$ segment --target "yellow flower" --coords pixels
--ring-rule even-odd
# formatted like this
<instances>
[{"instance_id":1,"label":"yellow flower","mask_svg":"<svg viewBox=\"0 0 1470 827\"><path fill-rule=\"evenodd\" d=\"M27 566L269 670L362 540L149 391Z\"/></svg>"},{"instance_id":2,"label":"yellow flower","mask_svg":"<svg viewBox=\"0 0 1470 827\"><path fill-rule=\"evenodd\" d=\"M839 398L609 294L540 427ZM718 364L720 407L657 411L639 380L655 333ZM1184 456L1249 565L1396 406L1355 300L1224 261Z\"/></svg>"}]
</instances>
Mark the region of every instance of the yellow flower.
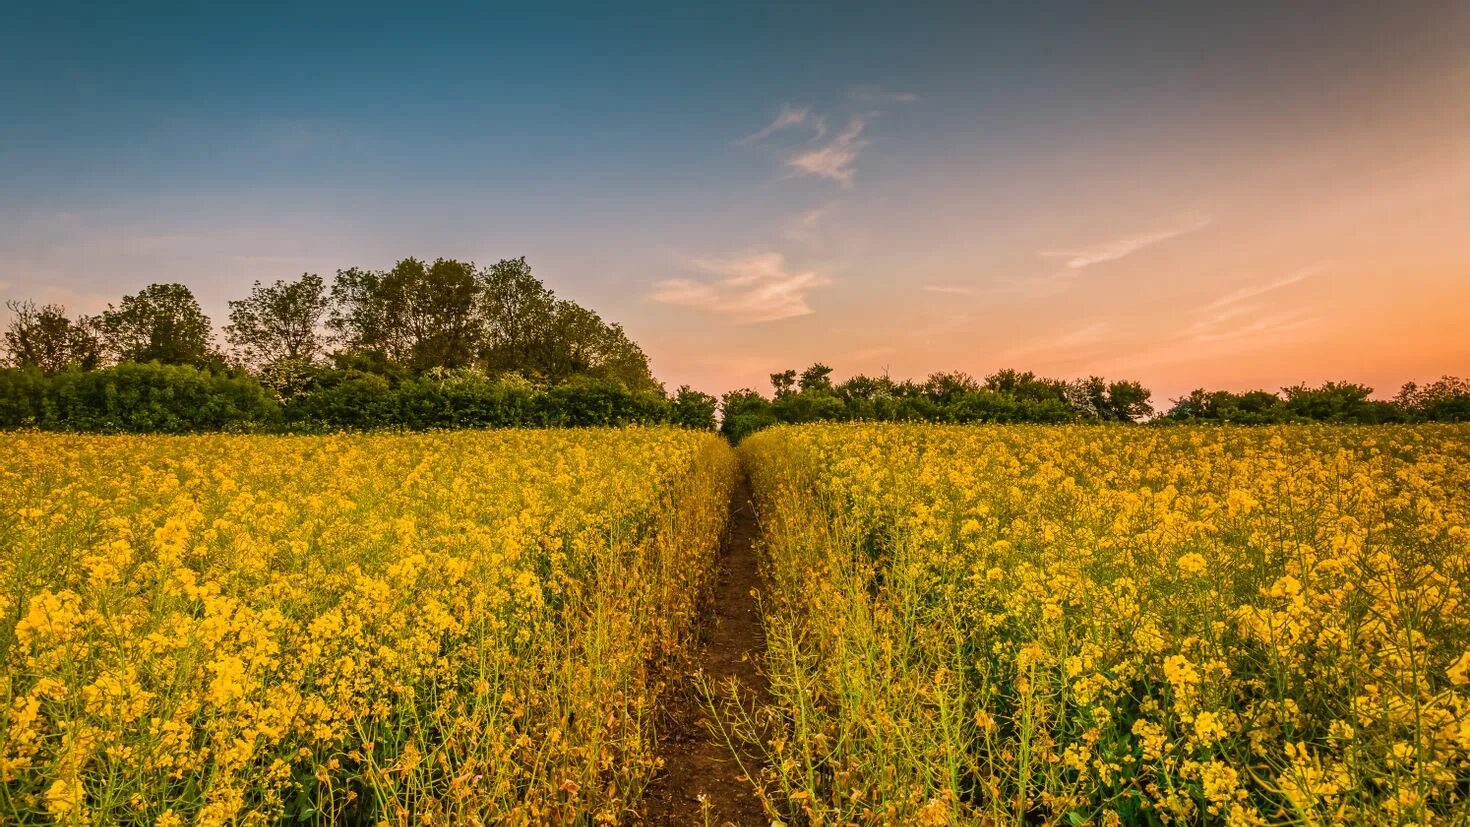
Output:
<instances>
[{"instance_id":1,"label":"yellow flower","mask_svg":"<svg viewBox=\"0 0 1470 827\"><path fill-rule=\"evenodd\" d=\"M1206 559L1198 553L1190 552L1181 556L1176 560L1176 564L1180 572L1187 576L1193 576L1203 574L1206 570L1208 565Z\"/></svg>"},{"instance_id":2,"label":"yellow flower","mask_svg":"<svg viewBox=\"0 0 1470 827\"><path fill-rule=\"evenodd\" d=\"M1212 712L1205 711L1197 714L1194 719L1193 728L1196 739L1203 745L1208 746L1213 744L1228 734L1218 717Z\"/></svg>"},{"instance_id":3,"label":"yellow flower","mask_svg":"<svg viewBox=\"0 0 1470 827\"><path fill-rule=\"evenodd\" d=\"M59 778L46 789L45 798L48 813L57 817L64 817L73 814L81 805L83 798L83 790L80 782L73 778Z\"/></svg>"},{"instance_id":4,"label":"yellow flower","mask_svg":"<svg viewBox=\"0 0 1470 827\"><path fill-rule=\"evenodd\" d=\"M1470 649L1467 649L1447 671L1447 675L1452 684L1462 686L1470 685Z\"/></svg>"}]
</instances>

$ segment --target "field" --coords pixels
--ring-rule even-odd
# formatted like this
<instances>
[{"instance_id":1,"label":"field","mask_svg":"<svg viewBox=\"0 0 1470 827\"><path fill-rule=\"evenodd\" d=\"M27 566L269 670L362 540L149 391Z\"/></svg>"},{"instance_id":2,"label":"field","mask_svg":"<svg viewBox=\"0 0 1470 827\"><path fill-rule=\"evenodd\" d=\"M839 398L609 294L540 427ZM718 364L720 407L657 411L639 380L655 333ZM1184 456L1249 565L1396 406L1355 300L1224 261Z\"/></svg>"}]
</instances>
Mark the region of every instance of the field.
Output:
<instances>
[{"instance_id":1,"label":"field","mask_svg":"<svg viewBox=\"0 0 1470 827\"><path fill-rule=\"evenodd\" d=\"M6 434L0 477L0 824L634 824L648 816L673 695L691 687L702 602L711 590L732 496L748 472L755 511L737 510L751 578L759 558L764 681L710 691L711 734L675 733L737 750L727 783L748 770L768 815L784 824L1466 824L1470 811L1470 426L1274 427L814 425L766 429L732 450L713 434L667 429L451 432L410 435L124 437ZM667 790L683 818L696 790Z\"/></svg>"},{"instance_id":2,"label":"field","mask_svg":"<svg viewBox=\"0 0 1470 827\"><path fill-rule=\"evenodd\" d=\"M662 429L622 431L510 431L316 437L91 437L6 434L0 482L0 822L7 824L481 823L527 824L624 820L656 766L652 736L659 692L690 632L696 596L714 561L736 467L730 448L713 435Z\"/></svg>"},{"instance_id":3,"label":"field","mask_svg":"<svg viewBox=\"0 0 1470 827\"><path fill-rule=\"evenodd\" d=\"M767 662L774 700L769 707L732 715L727 733L752 739L766 753L765 795L791 821L821 824L1468 823L1470 813L1470 427L1196 428L808 426L764 431L742 444L765 534Z\"/></svg>"}]
</instances>

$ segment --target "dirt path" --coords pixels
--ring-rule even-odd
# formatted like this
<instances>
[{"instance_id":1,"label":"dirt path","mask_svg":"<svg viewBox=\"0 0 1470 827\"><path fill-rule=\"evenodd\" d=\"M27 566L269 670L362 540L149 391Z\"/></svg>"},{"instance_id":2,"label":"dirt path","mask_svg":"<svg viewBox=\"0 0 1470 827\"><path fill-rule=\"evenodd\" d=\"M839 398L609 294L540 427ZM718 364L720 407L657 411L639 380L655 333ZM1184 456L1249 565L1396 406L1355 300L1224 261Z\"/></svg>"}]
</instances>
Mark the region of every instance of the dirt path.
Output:
<instances>
[{"instance_id":1,"label":"dirt path","mask_svg":"<svg viewBox=\"0 0 1470 827\"><path fill-rule=\"evenodd\" d=\"M769 825L769 820L722 739L712 733L699 689L693 683L672 687L665 703L670 716L661 735L665 770L645 791L645 825L704 825L707 819L699 798L702 794L710 804L709 825ZM746 694L763 700L767 687L757 664L765 646L761 618L752 591L760 586L753 545L758 530L750 500L749 484L743 473L732 497L730 522L725 537L712 602L703 616L703 644L695 666L719 685L735 677ZM746 767L758 767L746 758Z\"/></svg>"}]
</instances>

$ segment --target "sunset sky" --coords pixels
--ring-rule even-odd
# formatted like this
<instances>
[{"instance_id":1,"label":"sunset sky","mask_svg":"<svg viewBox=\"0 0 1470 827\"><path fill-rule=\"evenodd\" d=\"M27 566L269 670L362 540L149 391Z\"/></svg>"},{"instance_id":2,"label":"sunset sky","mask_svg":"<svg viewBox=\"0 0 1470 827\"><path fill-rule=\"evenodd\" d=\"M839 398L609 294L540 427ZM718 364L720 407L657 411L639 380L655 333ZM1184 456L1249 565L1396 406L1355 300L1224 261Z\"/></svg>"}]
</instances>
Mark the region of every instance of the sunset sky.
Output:
<instances>
[{"instance_id":1,"label":"sunset sky","mask_svg":"<svg viewBox=\"0 0 1470 827\"><path fill-rule=\"evenodd\" d=\"M31 298L90 313L152 281L183 281L219 324L250 283L356 266L383 268L405 255L493 260L524 255L552 289L624 324L668 386L766 388L767 373L822 360L846 374L1019 368L1067 378L1095 374L1142 379L1160 404L1197 386L1251 389L1342 377L1391 393L1404 381L1470 374L1470 2L566 4L340 4L81 4L7 2L0 53L0 298Z\"/></svg>"}]
</instances>

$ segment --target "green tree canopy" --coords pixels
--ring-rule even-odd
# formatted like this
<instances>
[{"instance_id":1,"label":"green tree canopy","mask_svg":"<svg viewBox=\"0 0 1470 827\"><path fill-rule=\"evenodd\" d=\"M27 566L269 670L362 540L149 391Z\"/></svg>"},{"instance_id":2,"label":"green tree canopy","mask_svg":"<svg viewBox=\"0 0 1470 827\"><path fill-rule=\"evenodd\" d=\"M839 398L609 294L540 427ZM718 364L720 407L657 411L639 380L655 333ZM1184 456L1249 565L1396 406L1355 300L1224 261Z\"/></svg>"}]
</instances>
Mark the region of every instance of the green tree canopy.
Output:
<instances>
[{"instance_id":1,"label":"green tree canopy","mask_svg":"<svg viewBox=\"0 0 1470 827\"><path fill-rule=\"evenodd\" d=\"M278 280L267 286L256 280L248 298L228 302L230 323L223 329L237 357L246 364L258 369L286 362L312 362L321 355L325 345L320 327L329 305L327 292L321 276L306 273L293 282Z\"/></svg>"},{"instance_id":2,"label":"green tree canopy","mask_svg":"<svg viewBox=\"0 0 1470 827\"><path fill-rule=\"evenodd\" d=\"M114 360L144 363L152 361L168 364L206 365L217 358L211 344L212 329L210 319L203 312L191 291L183 285L174 283L149 284L135 295L125 296L117 307L110 306L95 321L106 351Z\"/></svg>"},{"instance_id":3,"label":"green tree canopy","mask_svg":"<svg viewBox=\"0 0 1470 827\"><path fill-rule=\"evenodd\" d=\"M371 271L355 268L339 271L331 292L334 305L327 324L349 349L377 353L419 372L434 367L457 368L472 365L481 341L483 328L478 308L481 290L473 264L441 258L428 265L415 258L405 258L388 271Z\"/></svg>"},{"instance_id":4,"label":"green tree canopy","mask_svg":"<svg viewBox=\"0 0 1470 827\"><path fill-rule=\"evenodd\" d=\"M618 381L632 389L659 390L645 355L618 324L607 324L598 314L574 302L558 299L532 272L524 258L503 260L484 270L457 260L438 259L428 266L416 259L405 259L386 272L353 269L340 271L332 288L333 308L327 324L352 354L376 355L418 373L434 368L478 367L490 372L510 372L556 384L581 375Z\"/></svg>"}]
</instances>

